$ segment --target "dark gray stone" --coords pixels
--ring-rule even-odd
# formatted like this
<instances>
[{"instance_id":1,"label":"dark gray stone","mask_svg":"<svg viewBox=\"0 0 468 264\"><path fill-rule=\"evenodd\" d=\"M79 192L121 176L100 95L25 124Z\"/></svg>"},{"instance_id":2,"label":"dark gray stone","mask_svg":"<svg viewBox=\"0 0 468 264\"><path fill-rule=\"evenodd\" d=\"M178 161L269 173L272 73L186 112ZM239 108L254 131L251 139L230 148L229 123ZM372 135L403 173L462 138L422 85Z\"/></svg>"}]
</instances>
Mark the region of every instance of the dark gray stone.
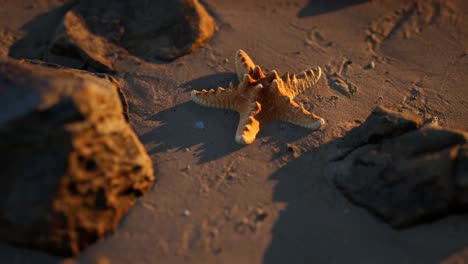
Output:
<instances>
[{"instance_id":1,"label":"dark gray stone","mask_svg":"<svg viewBox=\"0 0 468 264\"><path fill-rule=\"evenodd\" d=\"M466 157L466 144L468 140L468 136L465 132L445 129L431 123L420 128L422 119L405 114L401 114L378 107L362 125L352 130L337 145L347 149L341 157L335 160L346 168L342 173L335 176L335 183L349 199L357 204L365 207L390 224L395 227L403 227L423 221L432 219L455 212L468 211L468 201L466 193L468 193Z\"/></svg>"},{"instance_id":2,"label":"dark gray stone","mask_svg":"<svg viewBox=\"0 0 468 264\"><path fill-rule=\"evenodd\" d=\"M142 145L128 124L124 97L119 85L114 79L103 74L93 74L40 63L21 62L9 60L0 63L0 150L1 169L0 176L0 239L18 245L43 249L51 253L67 256L78 254L82 249L116 228L121 217L140 195L148 191L154 180L152 163Z\"/></svg>"},{"instance_id":3,"label":"dark gray stone","mask_svg":"<svg viewBox=\"0 0 468 264\"><path fill-rule=\"evenodd\" d=\"M50 49L52 53L66 56L79 57L99 71L110 72L116 71L114 61L124 53L128 52L143 58L153 58L171 61L196 49L211 38L215 30L214 20L197 0L176 0L172 1L158 0L114 1L110 0L98 1L85 0L81 1L66 14L62 23L58 28Z\"/></svg>"}]
</instances>

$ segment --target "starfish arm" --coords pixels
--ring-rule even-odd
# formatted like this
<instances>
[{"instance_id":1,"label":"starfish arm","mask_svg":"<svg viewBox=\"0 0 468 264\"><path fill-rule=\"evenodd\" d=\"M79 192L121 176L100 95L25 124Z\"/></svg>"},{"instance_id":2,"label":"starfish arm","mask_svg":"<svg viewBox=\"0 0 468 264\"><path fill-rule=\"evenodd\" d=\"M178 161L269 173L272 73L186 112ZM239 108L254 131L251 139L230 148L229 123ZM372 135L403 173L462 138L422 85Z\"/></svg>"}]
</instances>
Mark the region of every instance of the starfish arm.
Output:
<instances>
[{"instance_id":1,"label":"starfish arm","mask_svg":"<svg viewBox=\"0 0 468 264\"><path fill-rule=\"evenodd\" d=\"M240 144L251 144L255 139L260 129L260 122L255 118L261 110L261 106L259 102L255 101L254 103L249 104L245 104L244 109L239 109L240 116L235 138L236 142Z\"/></svg>"},{"instance_id":2,"label":"starfish arm","mask_svg":"<svg viewBox=\"0 0 468 264\"><path fill-rule=\"evenodd\" d=\"M322 73L320 67L315 67L315 68L303 71L295 75L293 75L291 79L288 73L283 78L288 95L293 98L299 94L310 88L316 84L320 78Z\"/></svg>"},{"instance_id":3,"label":"starfish arm","mask_svg":"<svg viewBox=\"0 0 468 264\"><path fill-rule=\"evenodd\" d=\"M310 69L291 76L287 74L281 77L273 70L265 74L260 67L255 65L251 58L242 50L238 50L236 54L235 61L236 73L239 80L239 85L230 85L228 89L220 88L217 90L205 90L199 91L193 90L191 94L192 101L201 105L216 108L230 109L239 112L240 116L238 125L235 136L236 142L242 144L251 144L255 139L260 129L261 123L273 119L277 119L315 130L323 126L325 123L324 119L306 110L292 99L299 94L310 88L317 83L322 73L320 67Z\"/></svg>"},{"instance_id":4,"label":"starfish arm","mask_svg":"<svg viewBox=\"0 0 468 264\"><path fill-rule=\"evenodd\" d=\"M284 99L278 104L283 111L277 113L276 118L280 120L289 122L299 126L305 127L310 129L317 130L325 124L325 120L314 114L306 110L301 106L295 102L288 96L284 96L280 99Z\"/></svg>"},{"instance_id":5,"label":"starfish arm","mask_svg":"<svg viewBox=\"0 0 468 264\"><path fill-rule=\"evenodd\" d=\"M273 79L270 84L269 88L272 92L277 94L280 96L285 96L293 98L293 97L290 93L287 82L285 83L282 78L279 77L278 73L274 70L272 70L269 75L271 75L268 77L273 78Z\"/></svg>"},{"instance_id":6,"label":"starfish arm","mask_svg":"<svg viewBox=\"0 0 468 264\"><path fill-rule=\"evenodd\" d=\"M255 67L255 65L250 57L241 49L239 49L236 54L235 61L236 72L238 77L239 81L241 81L245 74L248 74L252 72Z\"/></svg>"},{"instance_id":7,"label":"starfish arm","mask_svg":"<svg viewBox=\"0 0 468 264\"><path fill-rule=\"evenodd\" d=\"M229 89L225 89L220 87L216 90L212 89L208 91L204 90L200 91L194 90L191 93L191 97L192 101L200 105L216 108L235 110L237 110L236 103L236 97L237 95L235 91L236 87L231 83Z\"/></svg>"}]
</instances>

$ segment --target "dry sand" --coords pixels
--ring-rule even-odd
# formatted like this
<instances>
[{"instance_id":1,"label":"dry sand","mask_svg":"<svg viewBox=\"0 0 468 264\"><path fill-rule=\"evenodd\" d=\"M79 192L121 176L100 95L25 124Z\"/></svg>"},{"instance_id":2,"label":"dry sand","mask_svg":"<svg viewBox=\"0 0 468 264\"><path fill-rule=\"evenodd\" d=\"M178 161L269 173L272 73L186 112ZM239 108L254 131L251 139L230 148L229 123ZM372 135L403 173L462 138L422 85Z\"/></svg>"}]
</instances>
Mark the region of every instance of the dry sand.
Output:
<instances>
[{"instance_id":1,"label":"dry sand","mask_svg":"<svg viewBox=\"0 0 468 264\"><path fill-rule=\"evenodd\" d=\"M0 263L160 263L437 263L468 245L468 215L458 215L403 230L395 230L366 211L348 202L332 183L332 174L326 158L314 155L314 149L322 148L365 119L375 106L380 104L396 109L411 111L426 117L437 116L442 126L468 130L468 3L462 0L420 1L414 4L407 1L352 1L208 0L204 2L217 20L219 30L207 44L193 53L168 63L148 58L124 57L118 61L116 78L123 82L130 105L132 125L154 161L157 183L129 212L116 232L88 248L78 258L65 260L39 252L0 244ZM295 72L318 65L327 70L318 85L296 99L328 121L327 127L315 132L282 122L271 122L264 127L253 144L244 147L236 144L234 138L238 117L234 112L204 108L190 102L189 90L223 86L235 80L233 57L239 47L248 52L256 63L269 70ZM54 29L67 7L59 0L20 1L0 0L0 56L7 54L16 58L42 58ZM287 144L294 144L294 151L288 150ZM197 128L197 122L203 122L204 128Z\"/></svg>"}]
</instances>

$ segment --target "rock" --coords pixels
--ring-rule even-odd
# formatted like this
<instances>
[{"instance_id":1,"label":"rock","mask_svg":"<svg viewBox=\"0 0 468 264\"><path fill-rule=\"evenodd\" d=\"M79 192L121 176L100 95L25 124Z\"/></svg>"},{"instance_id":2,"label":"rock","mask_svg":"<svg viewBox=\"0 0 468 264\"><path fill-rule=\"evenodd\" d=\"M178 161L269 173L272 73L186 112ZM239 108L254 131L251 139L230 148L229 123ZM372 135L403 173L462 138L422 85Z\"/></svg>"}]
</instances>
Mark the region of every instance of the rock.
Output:
<instances>
[{"instance_id":1,"label":"rock","mask_svg":"<svg viewBox=\"0 0 468 264\"><path fill-rule=\"evenodd\" d=\"M428 124L418 129L422 122L419 118L404 114L400 114L380 107L373 111L365 123L349 132L341 141L338 146L350 148L337 162L344 168L334 179L336 184L350 200L357 204L365 207L390 224L395 227L403 227L449 214L453 212L468 212L468 187L466 159L468 136L466 132L445 129L433 124Z\"/></svg>"},{"instance_id":2,"label":"rock","mask_svg":"<svg viewBox=\"0 0 468 264\"><path fill-rule=\"evenodd\" d=\"M51 45L50 50L52 54L47 57L52 58L54 54L76 58L80 58L98 71L111 73L116 71L115 70L113 54L117 54L119 52L119 48L114 44L108 41L104 38L91 32L88 28L84 20L80 15L73 11L66 12L66 14L62 23L58 28L54 39Z\"/></svg>"},{"instance_id":3,"label":"rock","mask_svg":"<svg viewBox=\"0 0 468 264\"><path fill-rule=\"evenodd\" d=\"M57 66L8 60L0 63L0 143L2 167L0 174L0 239L18 245L39 248L54 254L66 256L75 255L90 244L116 228L122 216L135 201L137 197L148 191L154 180L152 163L144 148L127 122L124 97L116 80L103 74L93 74L82 71L66 69Z\"/></svg>"},{"instance_id":4,"label":"rock","mask_svg":"<svg viewBox=\"0 0 468 264\"><path fill-rule=\"evenodd\" d=\"M9 49L15 40L15 38L13 32L10 30L4 28L0 28L0 61L3 60L8 57L8 55Z\"/></svg>"},{"instance_id":5,"label":"rock","mask_svg":"<svg viewBox=\"0 0 468 264\"><path fill-rule=\"evenodd\" d=\"M382 106L378 106L372 111L370 115L362 125L353 129L346 134L346 136L337 143L338 149L333 160L338 160L342 159L351 152L360 147L366 144L374 144L386 138L392 138L412 130L419 128L424 124L423 119L410 113L401 113L393 111Z\"/></svg>"},{"instance_id":6,"label":"rock","mask_svg":"<svg viewBox=\"0 0 468 264\"><path fill-rule=\"evenodd\" d=\"M350 131L343 140L339 143L339 148L350 148L352 149L367 144L372 144L380 141L385 138L390 138L398 136L411 130L417 129L422 126L423 120L418 116L408 113L402 113L396 112L381 106L379 106L374 109L370 115L362 125Z\"/></svg>"},{"instance_id":7,"label":"rock","mask_svg":"<svg viewBox=\"0 0 468 264\"><path fill-rule=\"evenodd\" d=\"M468 190L468 145L466 144L462 146L461 147L458 153L458 159L455 176L455 181L458 195L457 200L462 204L468 204L468 192L465 190Z\"/></svg>"},{"instance_id":8,"label":"rock","mask_svg":"<svg viewBox=\"0 0 468 264\"><path fill-rule=\"evenodd\" d=\"M442 261L441 260L441 264L468 264L468 247L461 251L457 253L456 253Z\"/></svg>"},{"instance_id":9,"label":"rock","mask_svg":"<svg viewBox=\"0 0 468 264\"><path fill-rule=\"evenodd\" d=\"M185 54L192 52L211 38L215 30L215 22L198 0L176 0L172 1L158 0L114 1L110 0L98 1L85 0L81 1L66 14L62 23L58 28L50 48L51 52L56 54L79 57L100 71L111 72L115 71L114 61L123 53L129 52L134 55L146 58L154 58L171 61Z\"/></svg>"},{"instance_id":10,"label":"rock","mask_svg":"<svg viewBox=\"0 0 468 264\"><path fill-rule=\"evenodd\" d=\"M374 69L376 66L374 61L372 61L363 68L366 70Z\"/></svg>"}]
</instances>

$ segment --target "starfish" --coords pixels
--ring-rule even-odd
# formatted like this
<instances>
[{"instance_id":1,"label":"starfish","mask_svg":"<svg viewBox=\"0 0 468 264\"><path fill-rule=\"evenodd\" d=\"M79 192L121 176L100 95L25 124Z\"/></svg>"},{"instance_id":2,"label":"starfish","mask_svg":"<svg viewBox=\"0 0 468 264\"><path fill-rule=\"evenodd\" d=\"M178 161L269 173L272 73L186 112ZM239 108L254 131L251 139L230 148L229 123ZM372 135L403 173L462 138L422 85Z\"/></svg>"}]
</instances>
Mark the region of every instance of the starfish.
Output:
<instances>
[{"instance_id":1,"label":"starfish","mask_svg":"<svg viewBox=\"0 0 468 264\"><path fill-rule=\"evenodd\" d=\"M321 75L321 70L319 66L290 76L288 72L281 77L274 69L266 75L259 66L254 64L251 58L242 50L236 51L235 64L236 72L240 83L237 85L231 83L227 89L220 87L216 90L215 89L198 91L194 89L191 93L192 101L198 104L209 107L234 110L240 113L240 118L235 137L236 142L240 144L249 144L253 142L260 129L261 125L273 119L285 121L304 127L315 130L319 129L325 122L324 119L306 110L300 105L293 100L294 97L316 84Z\"/></svg>"}]
</instances>

